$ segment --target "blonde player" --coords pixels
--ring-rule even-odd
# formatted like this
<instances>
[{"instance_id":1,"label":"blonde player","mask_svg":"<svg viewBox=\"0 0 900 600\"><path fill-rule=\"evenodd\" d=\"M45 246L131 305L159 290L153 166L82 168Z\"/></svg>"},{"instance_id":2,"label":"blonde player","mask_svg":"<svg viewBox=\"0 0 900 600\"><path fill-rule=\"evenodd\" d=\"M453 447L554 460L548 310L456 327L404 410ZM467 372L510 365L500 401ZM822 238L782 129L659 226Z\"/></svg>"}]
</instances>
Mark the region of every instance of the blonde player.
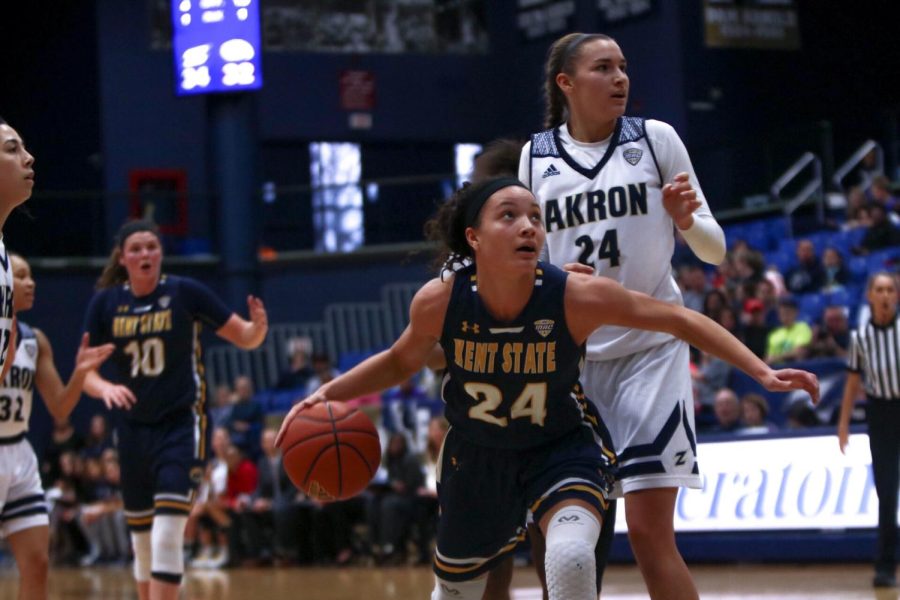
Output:
<instances>
[{"instance_id":1,"label":"blonde player","mask_svg":"<svg viewBox=\"0 0 900 600\"><path fill-rule=\"evenodd\" d=\"M549 260L552 264L581 263L633 290L673 304L683 304L671 271L676 226L700 259L717 265L725 254L724 235L705 202L685 147L671 126L658 121L624 117L629 88L625 57L615 41L601 34L568 34L552 44L545 66L546 130L533 135L521 154L519 178L531 188L542 207ZM695 453L693 402L688 366L688 345L669 334L606 326L588 339L586 367L583 374L586 395L594 401L612 436L619 460L619 481L624 495L630 542L652 598L693 599L699 597L688 570L675 545L673 515L678 487L698 488L701 484Z\"/></svg>"}]
</instances>

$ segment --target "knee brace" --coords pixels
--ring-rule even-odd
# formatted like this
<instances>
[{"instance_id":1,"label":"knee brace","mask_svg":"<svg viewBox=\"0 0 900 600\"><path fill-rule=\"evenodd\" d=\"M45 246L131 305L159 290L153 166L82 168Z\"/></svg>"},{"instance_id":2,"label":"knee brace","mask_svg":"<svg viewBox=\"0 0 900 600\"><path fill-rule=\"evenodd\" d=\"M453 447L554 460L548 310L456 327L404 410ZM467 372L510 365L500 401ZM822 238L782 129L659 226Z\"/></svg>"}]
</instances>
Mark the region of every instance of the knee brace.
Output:
<instances>
[{"instance_id":1,"label":"knee brace","mask_svg":"<svg viewBox=\"0 0 900 600\"><path fill-rule=\"evenodd\" d=\"M600 523L591 512L581 506L571 505L562 508L554 514L547 528L546 539L545 567L547 587L550 599L592 600L597 597L595 549L600 533Z\"/></svg>"},{"instance_id":2,"label":"knee brace","mask_svg":"<svg viewBox=\"0 0 900 600\"><path fill-rule=\"evenodd\" d=\"M486 577L482 576L477 579L461 582L450 582L436 577L435 587L431 596L431 600L481 600L486 584Z\"/></svg>"},{"instance_id":3,"label":"knee brace","mask_svg":"<svg viewBox=\"0 0 900 600\"><path fill-rule=\"evenodd\" d=\"M152 563L151 574L152 578L175 584L180 584L184 568L183 547L184 533L187 520L187 515L157 514L154 518L152 530Z\"/></svg>"},{"instance_id":4,"label":"knee brace","mask_svg":"<svg viewBox=\"0 0 900 600\"><path fill-rule=\"evenodd\" d=\"M151 575L151 557L152 551L151 536L151 532L147 530L141 531L132 531L130 535L134 556L134 563L133 567L135 580L138 582L149 582Z\"/></svg>"}]
</instances>

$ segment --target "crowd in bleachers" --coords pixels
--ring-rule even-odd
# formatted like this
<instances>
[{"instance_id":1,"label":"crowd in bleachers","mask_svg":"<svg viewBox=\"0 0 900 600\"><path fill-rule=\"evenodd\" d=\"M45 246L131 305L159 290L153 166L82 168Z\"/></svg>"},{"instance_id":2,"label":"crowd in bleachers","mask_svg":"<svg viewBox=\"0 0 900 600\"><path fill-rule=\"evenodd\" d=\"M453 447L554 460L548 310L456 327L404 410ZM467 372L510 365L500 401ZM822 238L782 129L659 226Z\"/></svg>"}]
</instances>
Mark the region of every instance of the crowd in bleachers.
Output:
<instances>
[{"instance_id":1,"label":"crowd in bleachers","mask_svg":"<svg viewBox=\"0 0 900 600\"><path fill-rule=\"evenodd\" d=\"M895 272L900 261L900 202L892 193L890 180L877 174L867 188L855 187L848 192L846 214L831 215L826 223L818 223L806 233L791 235L787 218L779 216L724 226L729 247L725 262L714 270L696 263L688 251L676 252L675 268L686 306L709 316L743 341L752 351L772 365L821 359L845 359L851 331L869 313L864 296L867 277L877 271ZM735 373L722 361L695 351L692 358L697 426L700 433L751 432L770 431L778 427L764 397L753 394L738 398L729 387ZM785 427L806 427L834 422L806 402L796 402L782 408L777 420Z\"/></svg>"}]
</instances>

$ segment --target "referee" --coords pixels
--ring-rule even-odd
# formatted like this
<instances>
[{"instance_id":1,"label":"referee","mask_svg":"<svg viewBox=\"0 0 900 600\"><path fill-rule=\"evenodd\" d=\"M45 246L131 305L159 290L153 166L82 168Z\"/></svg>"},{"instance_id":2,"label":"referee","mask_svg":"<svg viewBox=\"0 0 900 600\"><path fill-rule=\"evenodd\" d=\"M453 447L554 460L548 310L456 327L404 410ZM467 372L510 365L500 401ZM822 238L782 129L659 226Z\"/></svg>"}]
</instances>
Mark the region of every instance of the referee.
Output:
<instances>
[{"instance_id":1,"label":"referee","mask_svg":"<svg viewBox=\"0 0 900 600\"><path fill-rule=\"evenodd\" d=\"M870 277L867 288L867 299L871 308L871 319L851 333L851 343L848 358L848 373L842 401L838 430L840 448L843 453L848 441L850 417L855 399L860 395L861 376L865 378L866 411L875 487L879 501L877 554L873 587L895 587L896 549L898 538L897 516L900 481L900 317L898 313L898 284L894 276L884 271Z\"/></svg>"}]
</instances>

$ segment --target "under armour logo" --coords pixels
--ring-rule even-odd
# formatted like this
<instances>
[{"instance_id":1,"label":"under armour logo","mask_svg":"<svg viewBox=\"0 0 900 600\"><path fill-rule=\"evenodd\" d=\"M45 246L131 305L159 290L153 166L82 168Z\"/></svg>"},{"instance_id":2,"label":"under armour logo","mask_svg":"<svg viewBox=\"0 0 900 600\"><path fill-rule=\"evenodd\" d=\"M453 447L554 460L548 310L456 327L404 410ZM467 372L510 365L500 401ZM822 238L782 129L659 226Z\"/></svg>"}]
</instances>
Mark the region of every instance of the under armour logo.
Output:
<instances>
[{"instance_id":1,"label":"under armour logo","mask_svg":"<svg viewBox=\"0 0 900 600\"><path fill-rule=\"evenodd\" d=\"M686 464L686 459L685 459L687 452L687 450L684 451L676 452L675 455L677 458L675 465L680 466Z\"/></svg>"},{"instance_id":2,"label":"under armour logo","mask_svg":"<svg viewBox=\"0 0 900 600\"><path fill-rule=\"evenodd\" d=\"M476 323L470 326L467 321L463 320L462 323L462 332L465 333L471 330L475 334L479 334L480 326Z\"/></svg>"},{"instance_id":3,"label":"under armour logo","mask_svg":"<svg viewBox=\"0 0 900 600\"><path fill-rule=\"evenodd\" d=\"M579 521L581 519L576 515L567 516L565 515L561 515L557 520L558 523L575 522Z\"/></svg>"}]
</instances>

